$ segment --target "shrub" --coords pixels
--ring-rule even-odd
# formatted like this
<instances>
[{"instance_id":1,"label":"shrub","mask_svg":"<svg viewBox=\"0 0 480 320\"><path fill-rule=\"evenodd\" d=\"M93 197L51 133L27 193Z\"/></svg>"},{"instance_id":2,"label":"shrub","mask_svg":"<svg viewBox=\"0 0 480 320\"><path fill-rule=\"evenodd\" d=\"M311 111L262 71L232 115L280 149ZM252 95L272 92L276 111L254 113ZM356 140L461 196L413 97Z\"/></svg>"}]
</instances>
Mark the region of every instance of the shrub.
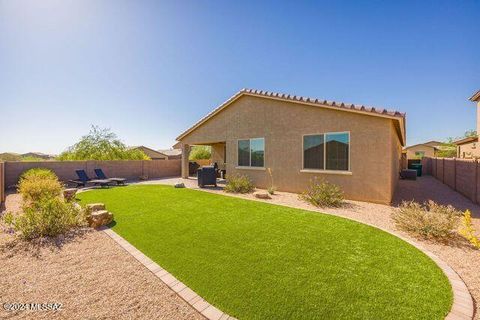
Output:
<instances>
[{"instance_id":1,"label":"shrub","mask_svg":"<svg viewBox=\"0 0 480 320\"><path fill-rule=\"evenodd\" d=\"M344 198L343 192L340 187L327 181L320 179L314 178L310 183L309 188L305 192L300 195L300 199L308 202L318 207L339 207L343 204Z\"/></svg>"},{"instance_id":2,"label":"shrub","mask_svg":"<svg viewBox=\"0 0 480 320\"><path fill-rule=\"evenodd\" d=\"M66 202L61 197L47 198L41 199L34 203L24 206L23 213L13 218L11 222L15 231L19 233L20 237L28 240L40 237L49 236L55 236L63 233L67 231L72 227L84 224L85 219L83 213L79 207L72 203Z\"/></svg>"},{"instance_id":3,"label":"shrub","mask_svg":"<svg viewBox=\"0 0 480 320\"><path fill-rule=\"evenodd\" d=\"M56 175L52 171L45 169L36 168L26 171L21 177L19 183L18 191L26 202L34 202L44 198L49 198L58 197L62 191L62 187Z\"/></svg>"},{"instance_id":4,"label":"shrub","mask_svg":"<svg viewBox=\"0 0 480 320\"><path fill-rule=\"evenodd\" d=\"M236 193L248 193L253 191L254 190L254 186L248 176L244 175L232 174L234 175L228 175L226 185L224 190L227 192Z\"/></svg>"},{"instance_id":5,"label":"shrub","mask_svg":"<svg viewBox=\"0 0 480 320\"><path fill-rule=\"evenodd\" d=\"M480 249L480 239L478 239L475 235L475 230L472 223L471 212L468 210L466 210L463 215L462 218L462 226L459 232L461 235L471 243L471 245L477 249Z\"/></svg>"},{"instance_id":6,"label":"shrub","mask_svg":"<svg viewBox=\"0 0 480 320\"><path fill-rule=\"evenodd\" d=\"M58 178L55 173L51 170L43 168L32 168L22 173L20 177L20 181L24 179L33 178L58 179Z\"/></svg>"},{"instance_id":7,"label":"shrub","mask_svg":"<svg viewBox=\"0 0 480 320\"><path fill-rule=\"evenodd\" d=\"M459 222L459 218L462 213L456 210L451 206L442 206L432 201L422 204L413 201L409 202L403 202L398 210L395 210L392 215L392 218L398 228L427 239L446 240L456 237L456 232Z\"/></svg>"},{"instance_id":8,"label":"shrub","mask_svg":"<svg viewBox=\"0 0 480 320\"><path fill-rule=\"evenodd\" d=\"M195 160L210 159L211 157L211 147L209 146L193 146L189 156L189 160Z\"/></svg>"}]
</instances>

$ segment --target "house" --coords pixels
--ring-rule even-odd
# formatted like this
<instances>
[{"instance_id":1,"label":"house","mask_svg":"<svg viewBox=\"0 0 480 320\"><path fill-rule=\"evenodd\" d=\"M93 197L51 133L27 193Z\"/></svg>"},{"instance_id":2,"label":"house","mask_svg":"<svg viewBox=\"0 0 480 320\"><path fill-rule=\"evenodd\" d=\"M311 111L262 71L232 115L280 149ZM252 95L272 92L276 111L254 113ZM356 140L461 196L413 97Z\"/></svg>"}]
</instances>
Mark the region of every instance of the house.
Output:
<instances>
[{"instance_id":1,"label":"house","mask_svg":"<svg viewBox=\"0 0 480 320\"><path fill-rule=\"evenodd\" d=\"M181 149L165 149L163 150L158 150L158 152L162 153L168 156L168 159L181 159L182 151Z\"/></svg>"},{"instance_id":2,"label":"house","mask_svg":"<svg viewBox=\"0 0 480 320\"><path fill-rule=\"evenodd\" d=\"M188 178L188 158L191 145L210 145L212 149L212 162L224 163L227 174L247 174L258 188L266 188L271 184L266 168L272 169L274 185L279 191L304 192L314 177L323 178L341 187L347 198L382 203L390 203L397 184L400 169L402 148L405 144L405 114L395 111L363 106L262 91L243 89L178 136L176 147L182 148L182 177Z\"/></svg>"},{"instance_id":3,"label":"house","mask_svg":"<svg viewBox=\"0 0 480 320\"><path fill-rule=\"evenodd\" d=\"M404 148L404 151L406 154L407 159L420 159L424 157L435 157L437 156L437 152L442 148L443 143L438 141L428 141L428 142L417 144Z\"/></svg>"},{"instance_id":4,"label":"house","mask_svg":"<svg viewBox=\"0 0 480 320\"><path fill-rule=\"evenodd\" d=\"M167 160L168 158L168 156L160 152L150 148L143 146L133 146L135 147L131 147L131 149L135 149L143 151L147 156L153 160Z\"/></svg>"},{"instance_id":5,"label":"house","mask_svg":"<svg viewBox=\"0 0 480 320\"><path fill-rule=\"evenodd\" d=\"M459 158L472 159L476 159L480 158L480 148L478 145L478 135L476 136L468 137L455 141L454 143L457 147L457 157ZM477 134L480 133L480 89L473 96L468 99L471 101L476 102L477 106L476 113L477 130Z\"/></svg>"}]
</instances>

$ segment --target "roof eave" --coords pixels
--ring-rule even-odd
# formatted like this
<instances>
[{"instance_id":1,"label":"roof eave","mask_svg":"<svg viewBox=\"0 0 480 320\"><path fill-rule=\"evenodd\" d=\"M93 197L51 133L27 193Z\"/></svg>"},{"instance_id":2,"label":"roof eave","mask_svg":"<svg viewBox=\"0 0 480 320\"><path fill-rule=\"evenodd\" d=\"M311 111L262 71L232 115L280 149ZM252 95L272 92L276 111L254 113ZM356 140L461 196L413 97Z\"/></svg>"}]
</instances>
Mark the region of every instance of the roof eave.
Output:
<instances>
[{"instance_id":1,"label":"roof eave","mask_svg":"<svg viewBox=\"0 0 480 320\"><path fill-rule=\"evenodd\" d=\"M469 99L470 101L475 102L476 102L480 100L480 90L477 91L477 92L472 95Z\"/></svg>"}]
</instances>

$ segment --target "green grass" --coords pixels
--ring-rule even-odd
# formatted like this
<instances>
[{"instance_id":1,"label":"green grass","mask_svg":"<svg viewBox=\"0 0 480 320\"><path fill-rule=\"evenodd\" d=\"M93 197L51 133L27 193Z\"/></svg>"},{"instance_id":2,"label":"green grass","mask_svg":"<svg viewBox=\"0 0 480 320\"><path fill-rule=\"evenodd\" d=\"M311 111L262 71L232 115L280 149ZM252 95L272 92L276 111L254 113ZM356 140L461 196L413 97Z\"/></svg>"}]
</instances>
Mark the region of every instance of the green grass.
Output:
<instances>
[{"instance_id":1,"label":"green grass","mask_svg":"<svg viewBox=\"0 0 480 320\"><path fill-rule=\"evenodd\" d=\"M114 230L148 256L218 308L240 319L442 319L449 311L452 301L452 293L448 280L434 262L417 249L396 237L372 227L334 216L187 189L175 189L171 186L143 185L91 191L79 194L83 203L104 202L115 218Z\"/></svg>"}]
</instances>

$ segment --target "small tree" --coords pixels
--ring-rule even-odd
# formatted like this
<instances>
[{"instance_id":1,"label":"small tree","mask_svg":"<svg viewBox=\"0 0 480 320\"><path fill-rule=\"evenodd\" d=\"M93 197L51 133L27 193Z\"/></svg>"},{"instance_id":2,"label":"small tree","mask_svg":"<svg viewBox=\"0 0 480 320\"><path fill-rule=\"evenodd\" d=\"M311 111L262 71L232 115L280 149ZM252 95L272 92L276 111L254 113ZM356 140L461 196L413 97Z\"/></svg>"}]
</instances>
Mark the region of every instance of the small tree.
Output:
<instances>
[{"instance_id":1,"label":"small tree","mask_svg":"<svg viewBox=\"0 0 480 320\"><path fill-rule=\"evenodd\" d=\"M117 137L110 129L103 129L97 126L92 125L89 134L82 137L79 142L69 148L58 156L57 160L147 160L151 159L142 151L137 149L130 149L121 141Z\"/></svg>"},{"instance_id":2,"label":"small tree","mask_svg":"<svg viewBox=\"0 0 480 320\"><path fill-rule=\"evenodd\" d=\"M193 160L210 159L211 157L211 147L209 146L193 146L191 151L190 153L189 160Z\"/></svg>"}]
</instances>

